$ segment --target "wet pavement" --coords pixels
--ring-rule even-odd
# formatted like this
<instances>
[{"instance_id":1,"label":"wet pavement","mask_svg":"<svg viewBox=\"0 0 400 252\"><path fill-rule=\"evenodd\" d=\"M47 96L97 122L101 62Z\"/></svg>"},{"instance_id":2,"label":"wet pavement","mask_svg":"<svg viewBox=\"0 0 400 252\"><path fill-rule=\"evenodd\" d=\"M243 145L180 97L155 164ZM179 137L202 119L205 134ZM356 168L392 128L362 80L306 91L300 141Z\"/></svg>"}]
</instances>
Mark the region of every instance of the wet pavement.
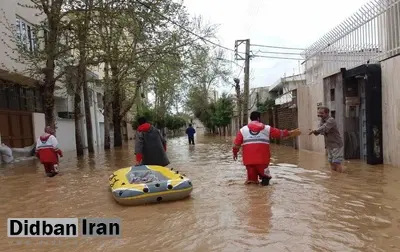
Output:
<instances>
[{"instance_id":1,"label":"wet pavement","mask_svg":"<svg viewBox=\"0 0 400 252\"><path fill-rule=\"evenodd\" d=\"M197 137L195 146L188 146L186 137L169 139L168 152L172 167L184 173L193 180L194 188L192 197L182 201L145 206L127 207L116 204L108 190L108 176L116 169L130 166L134 159L132 142L121 150L101 151L93 157L78 160L68 152L60 163L61 175L51 178L46 178L43 169L35 160L22 162L0 169L1 192L0 197L0 245L1 251L68 251L214 251L341 251L400 251L400 193L400 169L387 166L369 166L361 162L353 161L345 163L347 170L344 174L332 173L323 155L276 145L272 147L273 164L271 168L272 179L270 187L262 187L254 185L244 186L245 170L239 161L232 161L231 138L211 137ZM6 219L10 218L27 217L46 218L53 217L118 217L122 219L122 238L117 238L29 239L7 238Z\"/></svg>"}]
</instances>

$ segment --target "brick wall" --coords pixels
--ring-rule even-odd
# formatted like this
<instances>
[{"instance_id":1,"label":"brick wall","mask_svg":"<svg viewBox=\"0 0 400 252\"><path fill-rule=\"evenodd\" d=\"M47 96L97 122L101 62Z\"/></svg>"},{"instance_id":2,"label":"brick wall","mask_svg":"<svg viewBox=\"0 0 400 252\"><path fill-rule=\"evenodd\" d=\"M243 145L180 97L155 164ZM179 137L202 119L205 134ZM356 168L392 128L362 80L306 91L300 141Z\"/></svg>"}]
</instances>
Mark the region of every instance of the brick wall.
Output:
<instances>
[{"instance_id":1,"label":"brick wall","mask_svg":"<svg viewBox=\"0 0 400 252\"><path fill-rule=\"evenodd\" d=\"M268 111L261 114L261 118L260 118L262 123L272 126L273 126L274 122L273 121L273 110L271 109L269 110Z\"/></svg>"},{"instance_id":2,"label":"brick wall","mask_svg":"<svg viewBox=\"0 0 400 252\"><path fill-rule=\"evenodd\" d=\"M261 122L268 125L281 129L286 129L290 130L298 128L298 112L297 108L290 108L286 106L282 107L277 106L273 109L269 110L261 115ZM271 140L272 143L280 144L293 147L297 149L298 145L297 138L293 139L281 140Z\"/></svg>"}]
</instances>

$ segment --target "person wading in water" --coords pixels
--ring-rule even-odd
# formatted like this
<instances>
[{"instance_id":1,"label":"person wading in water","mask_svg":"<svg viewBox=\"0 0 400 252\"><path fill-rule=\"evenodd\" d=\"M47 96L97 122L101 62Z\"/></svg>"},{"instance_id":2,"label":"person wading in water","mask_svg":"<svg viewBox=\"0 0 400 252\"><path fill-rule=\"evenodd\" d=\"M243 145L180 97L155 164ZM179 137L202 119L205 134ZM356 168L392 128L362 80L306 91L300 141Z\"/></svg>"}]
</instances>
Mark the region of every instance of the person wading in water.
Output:
<instances>
[{"instance_id":1,"label":"person wading in water","mask_svg":"<svg viewBox=\"0 0 400 252\"><path fill-rule=\"evenodd\" d=\"M194 145L195 145L194 140L194 135L196 132L194 128L193 129L192 124L189 124L189 126L186 130L186 133L188 136L189 145L193 144Z\"/></svg>"},{"instance_id":2,"label":"person wading in water","mask_svg":"<svg viewBox=\"0 0 400 252\"><path fill-rule=\"evenodd\" d=\"M239 149L242 147L243 164L246 166L247 176L246 184L259 184L258 176L261 180L261 185L265 186L269 185L271 177L269 174L270 152L270 139L276 139L299 136L302 133L297 129L291 131L278 129L264 124L260 122L261 113L255 111L250 114L251 122L240 129L234 141L233 152L233 156L234 160L237 160Z\"/></svg>"},{"instance_id":3,"label":"person wading in water","mask_svg":"<svg viewBox=\"0 0 400 252\"><path fill-rule=\"evenodd\" d=\"M341 172L343 171L342 164L344 157L344 145L339 131L335 119L329 115L329 109L326 107L319 107L317 116L321 119L318 129L314 130L310 130L309 135L313 134L317 136L323 134L325 142L325 147L328 153L328 160L331 166L331 169L335 171Z\"/></svg>"},{"instance_id":4,"label":"person wading in water","mask_svg":"<svg viewBox=\"0 0 400 252\"><path fill-rule=\"evenodd\" d=\"M153 165L166 166L170 163L168 158L166 154L166 140L161 134L159 130L147 122L146 118L140 117L138 120L139 127L138 127L135 139L135 145L136 165Z\"/></svg>"},{"instance_id":5,"label":"person wading in water","mask_svg":"<svg viewBox=\"0 0 400 252\"><path fill-rule=\"evenodd\" d=\"M52 177L58 174L58 170L59 156L63 158L63 154L58 145L58 141L54 135L55 132L53 128L48 126L43 130L46 132L37 139L36 148L36 155L40 160L44 167L47 176Z\"/></svg>"}]
</instances>

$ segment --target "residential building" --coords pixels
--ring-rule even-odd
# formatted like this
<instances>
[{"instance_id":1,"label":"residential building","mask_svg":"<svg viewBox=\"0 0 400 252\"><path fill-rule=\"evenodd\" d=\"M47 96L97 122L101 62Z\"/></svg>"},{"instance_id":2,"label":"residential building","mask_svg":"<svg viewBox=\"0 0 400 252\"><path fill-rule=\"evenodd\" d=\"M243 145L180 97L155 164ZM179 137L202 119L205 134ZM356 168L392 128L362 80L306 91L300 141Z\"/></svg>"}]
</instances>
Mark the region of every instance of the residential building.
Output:
<instances>
[{"instance_id":1,"label":"residential building","mask_svg":"<svg viewBox=\"0 0 400 252\"><path fill-rule=\"evenodd\" d=\"M400 167L400 158L398 154L400 133L400 109L398 81L400 68L400 40L398 36L400 24L400 1L385 0L387 1L372 1L366 4L355 13L321 38L304 51L305 61L306 81L307 85L300 87L297 93L299 109L299 126L302 131L317 127L318 119L315 115L319 106L323 105L329 107L336 121L344 139L344 155L346 159L360 159L365 161L369 164L391 164ZM305 149L324 152L323 138L301 135L299 145L300 149Z\"/></svg>"},{"instance_id":2,"label":"residential building","mask_svg":"<svg viewBox=\"0 0 400 252\"><path fill-rule=\"evenodd\" d=\"M43 15L35 15L35 9L21 6L32 4L30 0L2 0L0 4L0 9L5 12L0 18L2 22L0 29L4 42L0 43L0 122L0 135L3 142L13 148L19 148L33 145L38 137L43 133L45 122L41 92L37 85L37 81L26 74L27 65L13 61L10 56L17 57L17 51L14 56L11 48L15 47L13 37L7 25L11 27L15 24L17 35L26 45L29 50L34 51L38 45L33 32L33 25L40 23L43 19ZM57 82L54 94L55 98L55 108L57 135L61 148L65 151L75 151L75 124L73 115L74 109L74 93L68 91L65 83ZM91 70L87 69L87 78L89 82L89 98L94 146L102 146L104 142L103 93L102 87L99 83L99 79L103 78L102 67L100 66ZM86 119L84 115L83 92L81 105L82 119L80 125L82 134L83 146L87 147ZM126 138L132 138L132 126L126 124L123 128ZM131 118L125 120L130 122Z\"/></svg>"},{"instance_id":3,"label":"residential building","mask_svg":"<svg viewBox=\"0 0 400 252\"><path fill-rule=\"evenodd\" d=\"M55 108L57 132L63 133L56 135L64 151L71 151L76 149L75 138L74 102L74 94L67 90L67 85L60 83L57 87L54 94L55 96ZM93 141L94 146L102 146L104 143L104 117L102 113L104 108L103 105L103 91L102 87L99 83L97 74L89 70L87 72L88 85L90 110L91 114L91 118ZM82 101L80 103L81 114L80 127L82 135L83 146L87 148L87 137L86 122L84 106L84 99L83 92L81 92L81 97Z\"/></svg>"},{"instance_id":4,"label":"residential building","mask_svg":"<svg viewBox=\"0 0 400 252\"><path fill-rule=\"evenodd\" d=\"M296 99L297 89L300 85L304 85L306 80L304 74L298 74L296 75L288 76L283 77L278 80L272 85L269 88L270 97L274 97L275 103L275 105L281 105L285 104L292 103L291 105L296 106Z\"/></svg>"},{"instance_id":5,"label":"residential building","mask_svg":"<svg viewBox=\"0 0 400 252\"><path fill-rule=\"evenodd\" d=\"M16 31L29 50L34 51L36 46L35 39L32 29L32 24L39 23L42 18L36 14L34 9L21 7L20 5L31 4L30 0L22 0L18 1L10 0L0 1L0 9L2 9L0 31L2 39L0 44L0 129L1 141L12 148L19 148L33 145L36 139L43 131L45 126L43 108L43 101L40 89L35 85L37 81L22 73L28 69L26 65L13 61L9 55L16 56L11 48L13 46L12 33L6 28L15 24Z\"/></svg>"},{"instance_id":6,"label":"residential building","mask_svg":"<svg viewBox=\"0 0 400 252\"><path fill-rule=\"evenodd\" d=\"M248 106L249 114L252 112L257 110L257 103L262 103L266 101L268 99L272 99L274 98L274 94L269 92L270 87L268 86L264 87L251 88L250 91L249 103Z\"/></svg>"}]
</instances>

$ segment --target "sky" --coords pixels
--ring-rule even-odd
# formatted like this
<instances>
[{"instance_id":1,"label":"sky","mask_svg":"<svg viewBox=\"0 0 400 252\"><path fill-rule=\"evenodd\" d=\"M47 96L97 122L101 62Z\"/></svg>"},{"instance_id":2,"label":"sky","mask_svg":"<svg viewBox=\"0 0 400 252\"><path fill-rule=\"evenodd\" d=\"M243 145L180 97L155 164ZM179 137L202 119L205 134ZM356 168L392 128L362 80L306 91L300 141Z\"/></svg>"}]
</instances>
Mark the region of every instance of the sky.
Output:
<instances>
[{"instance_id":1,"label":"sky","mask_svg":"<svg viewBox=\"0 0 400 252\"><path fill-rule=\"evenodd\" d=\"M219 25L217 36L218 40L213 41L226 47L234 49L234 44L236 39L250 39L250 44L258 44L272 46L299 48L306 48L359 9L363 5L370 1L366 0L339 0L333 1L319 0L201 0L184 0L184 4L191 15L201 15L207 22ZM299 73L302 69L299 60L289 60L262 58L253 58L250 63L250 88L266 86L273 84L281 77ZM251 46L251 52L261 55L299 59L302 56L294 54L301 53L301 50L274 49ZM231 64L235 72L236 78L240 72L241 83L243 81L243 72L235 64ZM221 92L225 91L230 92L235 91L230 87L222 87L217 90ZM227 51L226 58L234 61L234 53ZM286 55L276 54L269 54L264 52L276 52L295 53ZM237 61L238 65L243 65L243 61ZM244 51L244 47L239 47L239 51Z\"/></svg>"}]
</instances>

